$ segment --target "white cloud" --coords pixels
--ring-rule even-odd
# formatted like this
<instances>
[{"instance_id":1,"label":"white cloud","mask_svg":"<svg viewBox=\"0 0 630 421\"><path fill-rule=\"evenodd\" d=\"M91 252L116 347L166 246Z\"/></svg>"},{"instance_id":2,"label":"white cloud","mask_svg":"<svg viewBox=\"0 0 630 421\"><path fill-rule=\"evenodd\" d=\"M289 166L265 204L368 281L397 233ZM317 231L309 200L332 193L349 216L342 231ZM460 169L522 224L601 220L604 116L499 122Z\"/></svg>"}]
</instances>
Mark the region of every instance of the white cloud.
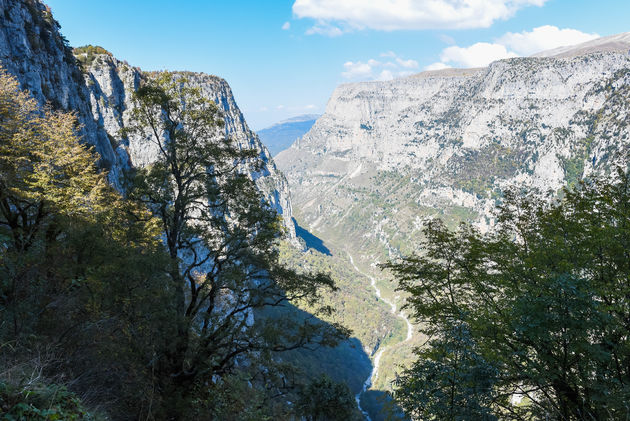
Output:
<instances>
[{"instance_id":1,"label":"white cloud","mask_svg":"<svg viewBox=\"0 0 630 421\"><path fill-rule=\"evenodd\" d=\"M453 45L443 49L439 57L440 61L428 65L422 70L438 70L455 67L485 67L493 61L527 55L541 51L588 41L598 37L598 35L585 33L578 30L567 28L563 29L553 26L547 25L518 33L507 33L491 42L480 42L464 47ZM401 58L393 50L379 54L380 60L370 59L366 61L349 61L344 64L343 78L350 80L389 80L410 75L420 67L416 60Z\"/></svg>"},{"instance_id":2,"label":"white cloud","mask_svg":"<svg viewBox=\"0 0 630 421\"><path fill-rule=\"evenodd\" d=\"M343 31L337 27L324 22L320 22L307 30L306 33L307 35L311 35L315 34L324 35L331 37L339 36L343 34Z\"/></svg>"},{"instance_id":3,"label":"white cloud","mask_svg":"<svg viewBox=\"0 0 630 421\"><path fill-rule=\"evenodd\" d=\"M424 69L422 70L429 71L440 70L452 67L442 62L437 62L424 67Z\"/></svg>"},{"instance_id":4,"label":"white cloud","mask_svg":"<svg viewBox=\"0 0 630 421\"><path fill-rule=\"evenodd\" d=\"M440 55L441 62L434 63L426 67L425 70L436 70L448 67L484 67L496 60L529 55L538 52L559 47L577 44L597 38L598 34L589 34L573 29L563 29L547 25L518 33L507 33L496 40L492 43L480 42L466 47L452 46L445 48Z\"/></svg>"},{"instance_id":5,"label":"white cloud","mask_svg":"<svg viewBox=\"0 0 630 421\"><path fill-rule=\"evenodd\" d=\"M285 108L285 106L283 105L277 105L276 108L277 110L281 110Z\"/></svg>"},{"instance_id":6,"label":"white cloud","mask_svg":"<svg viewBox=\"0 0 630 421\"><path fill-rule=\"evenodd\" d=\"M413 73L413 70L418 69L419 65L417 61L410 59L404 59L400 57L392 51L388 51L380 54L379 56L387 60L370 59L366 61L349 61L343 64L344 68L342 75L345 79L352 80L390 80L395 78L407 76Z\"/></svg>"},{"instance_id":7,"label":"white cloud","mask_svg":"<svg viewBox=\"0 0 630 421\"><path fill-rule=\"evenodd\" d=\"M419 65L417 61L409 59L410 60L404 60L398 57L395 58L397 64L404 68L411 69L415 69L419 67Z\"/></svg>"},{"instance_id":8,"label":"white cloud","mask_svg":"<svg viewBox=\"0 0 630 421\"><path fill-rule=\"evenodd\" d=\"M460 67L484 67L494 61L518 56L517 54L507 49L504 45L493 43L480 42L467 47L450 46L443 50L440 56L441 63L452 63Z\"/></svg>"},{"instance_id":9,"label":"white cloud","mask_svg":"<svg viewBox=\"0 0 630 421\"><path fill-rule=\"evenodd\" d=\"M318 22L306 33L315 34L336 35L353 30L369 29L390 31L398 30L485 28L491 26L495 21L509 18L520 9L529 6L541 6L549 0L369 0L295 0L292 9L297 18L313 18Z\"/></svg>"},{"instance_id":10,"label":"white cloud","mask_svg":"<svg viewBox=\"0 0 630 421\"><path fill-rule=\"evenodd\" d=\"M313 104L309 104L305 106L304 109L309 110L313 110L317 109L317 106Z\"/></svg>"},{"instance_id":11,"label":"white cloud","mask_svg":"<svg viewBox=\"0 0 630 421\"><path fill-rule=\"evenodd\" d=\"M497 40L497 42L506 46L521 55L530 55L542 51L586 42L599 37L596 33L591 34L585 33L578 30L568 28L562 29L554 26L547 25L535 28L530 32L524 31L520 33L507 33Z\"/></svg>"},{"instance_id":12,"label":"white cloud","mask_svg":"<svg viewBox=\"0 0 630 421\"><path fill-rule=\"evenodd\" d=\"M359 79L370 78L372 75L372 67L369 63L365 63L360 61L356 62L349 61L343 64L345 71L341 73L343 77L347 79Z\"/></svg>"},{"instance_id":13,"label":"white cloud","mask_svg":"<svg viewBox=\"0 0 630 421\"><path fill-rule=\"evenodd\" d=\"M286 21L288 22L285 22L282 26L282 30L289 30L291 26L290 22Z\"/></svg>"}]
</instances>

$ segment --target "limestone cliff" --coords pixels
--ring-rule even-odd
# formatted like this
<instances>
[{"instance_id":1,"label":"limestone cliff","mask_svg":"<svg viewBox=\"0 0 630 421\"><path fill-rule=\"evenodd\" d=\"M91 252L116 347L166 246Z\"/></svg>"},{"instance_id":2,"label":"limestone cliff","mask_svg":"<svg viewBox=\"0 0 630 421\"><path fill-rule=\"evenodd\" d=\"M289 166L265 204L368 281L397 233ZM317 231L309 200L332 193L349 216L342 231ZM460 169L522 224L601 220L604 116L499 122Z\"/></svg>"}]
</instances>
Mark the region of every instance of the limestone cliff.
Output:
<instances>
[{"instance_id":1,"label":"limestone cliff","mask_svg":"<svg viewBox=\"0 0 630 421\"><path fill-rule=\"evenodd\" d=\"M429 72L387 82L370 82L341 85L332 94L324 114L304 137L276 157L276 161L288 177L296 211L302 221L325 239L349 241L372 257L408 252L425 216L441 216L453 223L469 218L484 226L492 223L492 210L502 191L510 185L529 186L555 191L593 172L609 172L614 165L626 163L630 144L630 34L623 34L610 39L557 52L562 56L518 58L494 62L488 68Z\"/></svg>"},{"instance_id":2,"label":"limestone cliff","mask_svg":"<svg viewBox=\"0 0 630 421\"><path fill-rule=\"evenodd\" d=\"M142 78L147 76L138 69L107 54L97 54L86 67L85 81L89 94L89 99L94 121L106 131L119 159L119 166L145 166L154 161L158 155L157 145L139 136L121 137L119 132L128 125L133 105L132 94L138 87ZM240 148L254 149L259 152L259 159L265 164L260 171L255 171L252 166L245 165L242 170L251 176L267 200L276 210L282 218L291 238L295 237L288 186L283 174L278 171L267 148L261 143L257 135L249 129L243 115L237 105L228 83L222 78L201 73L181 72L192 86L199 88L204 96L215 102L220 110L225 124L221 132L216 136L225 136L234 140Z\"/></svg>"},{"instance_id":3,"label":"limestone cliff","mask_svg":"<svg viewBox=\"0 0 630 421\"><path fill-rule=\"evenodd\" d=\"M0 0L0 64L17 77L23 89L28 89L41 104L48 103L54 108L76 112L82 126L81 133L84 141L94 146L101 158L101 165L109 171L111 182L116 185L123 170L131 166L141 166L149 164L156 156L150 144L135 136L124 140L118 133L127 124L130 114L132 93L138 86L143 75L141 71L107 54L98 54L81 70L69 46L59 31L59 25L54 19L49 8L37 0ZM185 73L190 81L201 89L204 95L216 102L222 112L225 123L223 135L233 138L241 147L255 148L264 164L262 170L255 172L248 165L242 168L257 184L263 194L282 217L290 236L294 238L295 234L291 216L291 208L286 180L276 167L268 151L255 134L249 129L226 81L218 77L197 73Z\"/></svg>"},{"instance_id":4,"label":"limestone cliff","mask_svg":"<svg viewBox=\"0 0 630 421\"><path fill-rule=\"evenodd\" d=\"M22 88L28 90L41 104L48 103L54 108L76 112L82 126L81 135L86 142L94 146L101 158L103 166L109 169L116 166L116 156L104 130L99 130L92 116L87 90L83 81L83 77L70 48L59 30L59 24L55 21L49 8L34 0L0 0L0 64L7 70L18 78Z\"/></svg>"}]
</instances>

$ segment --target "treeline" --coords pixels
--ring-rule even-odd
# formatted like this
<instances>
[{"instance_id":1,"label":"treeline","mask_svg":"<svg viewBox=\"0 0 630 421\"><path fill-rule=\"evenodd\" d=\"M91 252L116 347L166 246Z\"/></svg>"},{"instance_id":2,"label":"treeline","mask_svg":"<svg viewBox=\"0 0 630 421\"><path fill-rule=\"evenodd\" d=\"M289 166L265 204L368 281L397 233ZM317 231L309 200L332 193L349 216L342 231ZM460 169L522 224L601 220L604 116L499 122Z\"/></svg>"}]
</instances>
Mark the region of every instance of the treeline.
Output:
<instances>
[{"instance_id":1,"label":"treeline","mask_svg":"<svg viewBox=\"0 0 630 421\"><path fill-rule=\"evenodd\" d=\"M397 379L395 401L413 419L458 420L621 420L630 418L630 240L630 180L624 167L607 179L589 179L555 199L520 191L508 192L498 210L496 229L484 235L470 225L462 225L457 232L449 230L437 219L427 224L421 253L385 266L397 275L401 289L411 294L407 305L420 323L422 332L430 338L426 346L416 350L417 361Z\"/></svg>"},{"instance_id":2,"label":"treeline","mask_svg":"<svg viewBox=\"0 0 630 421\"><path fill-rule=\"evenodd\" d=\"M317 305L322 289L336 289L328 275L295 272L278 264L277 242L283 233L277 216L265 203L244 168L255 170L259 165L257 151L239 149L230 139L218 137L222 123L220 112L181 76L165 73L145 82L135 95L134 122L123 135L135 132L149 141L157 157L152 165L126 174L123 195L107 183L107 174L97 168L98 157L77 138L75 115L40 108L28 93L20 91L15 79L0 69L0 411L6 419L194 419L199 420L350 419L357 410L347 387L323 378L310 381L295 375L297 369L273 357L282 351L336 344L348 337L348 330L313 317L292 318L290 311L266 311L300 301L327 314L332 309Z\"/></svg>"}]
</instances>

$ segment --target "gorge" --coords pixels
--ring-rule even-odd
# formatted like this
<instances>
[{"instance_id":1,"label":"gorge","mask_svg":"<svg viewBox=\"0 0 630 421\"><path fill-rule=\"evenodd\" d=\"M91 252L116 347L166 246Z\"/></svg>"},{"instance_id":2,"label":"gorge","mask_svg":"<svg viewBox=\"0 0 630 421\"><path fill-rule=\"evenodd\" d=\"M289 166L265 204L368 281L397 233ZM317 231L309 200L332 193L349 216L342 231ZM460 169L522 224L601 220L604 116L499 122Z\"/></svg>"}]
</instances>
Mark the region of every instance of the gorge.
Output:
<instances>
[{"instance_id":1,"label":"gorge","mask_svg":"<svg viewBox=\"0 0 630 421\"><path fill-rule=\"evenodd\" d=\"M617 165L625 166L630 148L629 113L630 34L626 33L531 57L498 61L483 69L452 69L426 72L393 81L353 83L339 86L331 96L325 112L305 135L274 159L289 181L294 213L300 224L338 251L339 257L361 274L351 256L364 271L364 286L376 284L392 308L403 304L403 300L386 274L374 265L413 253L427 217L441 217L452 228L468 220L485 231L494 225L494 208L509 187L534 188L556 194L566 185L573 186L588 175L607 174ZM398 343L374 363L383 365L374 388L386 391L414 346L422 345L424 339L400 336Z\"/></svg>"},{"instance_id":2,"label":"gorge","mask_svg":"<svg viewBox=\"0 0 630 421\"><path fill-rule=\"evenodd\" d=\"M414 349L426 346L431 339L418 331L421 325L408 305L409 292L399 290L395 274L381 266L385 263L424 252L420 247L429 218L441 218L448 228L455 229L462 223L471 223L482 233L490 232L497 223L497 210L509 191L541 191L552 202L589 177L615 178L614 168L627 168L630 154L630 32L527 56L498 60L483 68L432 70L390 80L341 84L334 90L322 115L309 115L268 128L263 134L273 141L273 156L259 135L250 129L225 78L197 72L178 71L173 74L218 107L223 123L212 134L213 140L230 139L239 151L254 151L256 155L236 165L237 171L253 182L261 196L260 207L268 205L276 212L284 236L274 251L287 269L329 275L338 290L321 292L317 306L301 296L290 305L286 315L332 327L343 326L352 329L352 337L312 349L257 350L250 355L270 357L257 371L262 390L272 394L278 405L252 399L254 411L265 405L291 412L301 404L289 384L316 383L321 375L328 393L329 379L343 386L334 397L353 397L356 403L347 419L385 420L381 409L388 406L399 375L415 361ZM48 7L36 0L0 0L0 63L42 107L76 113L81 141L94 149L110 184L124 197L127 173L152 166L160 159L159 145L144 135L128 131L134 120L134 94L142 84L163 74L158 71L145 71L117 58L103 47L86 46L70 49ZM241 400L247 401L255 380L245 377L234 380ZM245 330L268 314L249 312ZM249 358L235 359L232 369L251 368ZM92 274L88 273L70 281L71 293ZM243 402L213 403L237 411ZM9 250L7 235L0 233L0 251ZM204 386L221 384L217 373L205 381ZM280 325L263 332L274 338L284 327ZM290 366L294 367L276 376L274 368ZM152 363L156 360L149 350L142 355ZM317 311L319 303L335 311ZM285 150L288 139L299 138ZM229 309L229 293L222 304ZM153 388L143 393L143 397L152 396ZM392 416L406 419L398 410ZM145 412L151 415L151 399ZM254 281L265 285L261 275Z\"/></svg>"}]
</instances>

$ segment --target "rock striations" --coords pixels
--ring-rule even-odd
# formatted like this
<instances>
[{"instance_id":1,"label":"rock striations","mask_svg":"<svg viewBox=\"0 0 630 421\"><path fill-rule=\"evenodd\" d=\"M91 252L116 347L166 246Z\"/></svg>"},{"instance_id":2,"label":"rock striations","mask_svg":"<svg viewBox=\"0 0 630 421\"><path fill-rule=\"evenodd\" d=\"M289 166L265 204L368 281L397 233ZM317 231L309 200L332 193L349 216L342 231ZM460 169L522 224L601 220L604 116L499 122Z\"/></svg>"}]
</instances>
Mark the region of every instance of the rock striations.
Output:
<instances>
[{"instance_id":1,"label":"rock striations","mask_svg":"<svg viewBox=\"0 0 630 421\"><path fill-rule=\"evenodd\" d=\"M144 75L141 71L107 54L99 54L94 57L87 67L84 77L89 94L89 99L94 121L107 132L122 166L126 160L130 166L143 166L149 164L156 159L158 151L155 144L138 136L123 138L119 135L120 131L128 125L133 105L131 95L137 88ZM259 157L265 164L260 171L255 171L251 168L243 168L256 182L260 189L282 218L291 238L295 238L287 181L282 174L277 170L269 152L254 132L249 129L243 115L237 105L228 83L222 78L201 73L181 72L191 85L200 89L204 96L214 101L222 112L225 127L216 135L231 137L241 148L255 149L259 151Z\"/></svg>"},{"instance_id":2,"label":"rock striations","mask_svg":"<svg viewBox=\"0 0 630 421\"><path fill-rule=\"evenodd\" d=\"M0 0L0 64L8 71L17 77L23 89L28 90L41 104L50 103L53 108L75 111L83 127L81 133L86 142L94 146L101 158L103 166L107 168L115 167L117 158L104 130L99 130L92 116L88 95L81 71L66 41L59 31L59 25L54 19L49 8L34 0Z\"/></svg>"},{"instance_id":3,"label":"rock striations","mask_svg":"<svg viewBox=\"0 0 630 421\"><path fill-rule=\"evenodd\" d=\"M484 227L493 222L491 210L503 191L510 185L529 186L555 191L594 172L608 173L614 165L626 165L630 143L630 34L624 34L560 51L550 57L515 58L495 62L485 69L452 69L430 72L387 82L369 82L340 85L334 92L323 115L306 135L276 157L276 161L288 178L298 219L327 239L349 239L377 259L383 250L390 255L408 251L409 240L421 229L423 216L442 216L454 223L463 219L475 220Z\"/></svg>"},{"instance_id":4,"label":"rock striations","mask_svg":"<svg viewBox=\"0 0 630 421\"><path fill-rule=\"evenodd\" d=\"M139 137L122 138L119 131L129 123L132 94L146 74L107 54L97 54L81 68L60 32L58 23L54 19L49 8L37 0L0 0L0 64L18 78L23 89L28 89L40 103L50 103L53 108L75 111L82 126L81 133L85 141L94 146L101 158L101 165L109 170L111 182L117 185L121 173L131 166L141 166L150 164L156 155L155 147ZM254 179L263 194L282 217L290 236L295 237L287 184L283 175L277 170L269 152L254 133L249 129L226 81L218 77L199 73L186 73L186 77L208 97L215 101L222 112L225 123L223 135L234 138L241 147L254 148L259 151L261 159L265 164L259 172L247 167L241 169Z\"/></svg>"}]
</instances>

